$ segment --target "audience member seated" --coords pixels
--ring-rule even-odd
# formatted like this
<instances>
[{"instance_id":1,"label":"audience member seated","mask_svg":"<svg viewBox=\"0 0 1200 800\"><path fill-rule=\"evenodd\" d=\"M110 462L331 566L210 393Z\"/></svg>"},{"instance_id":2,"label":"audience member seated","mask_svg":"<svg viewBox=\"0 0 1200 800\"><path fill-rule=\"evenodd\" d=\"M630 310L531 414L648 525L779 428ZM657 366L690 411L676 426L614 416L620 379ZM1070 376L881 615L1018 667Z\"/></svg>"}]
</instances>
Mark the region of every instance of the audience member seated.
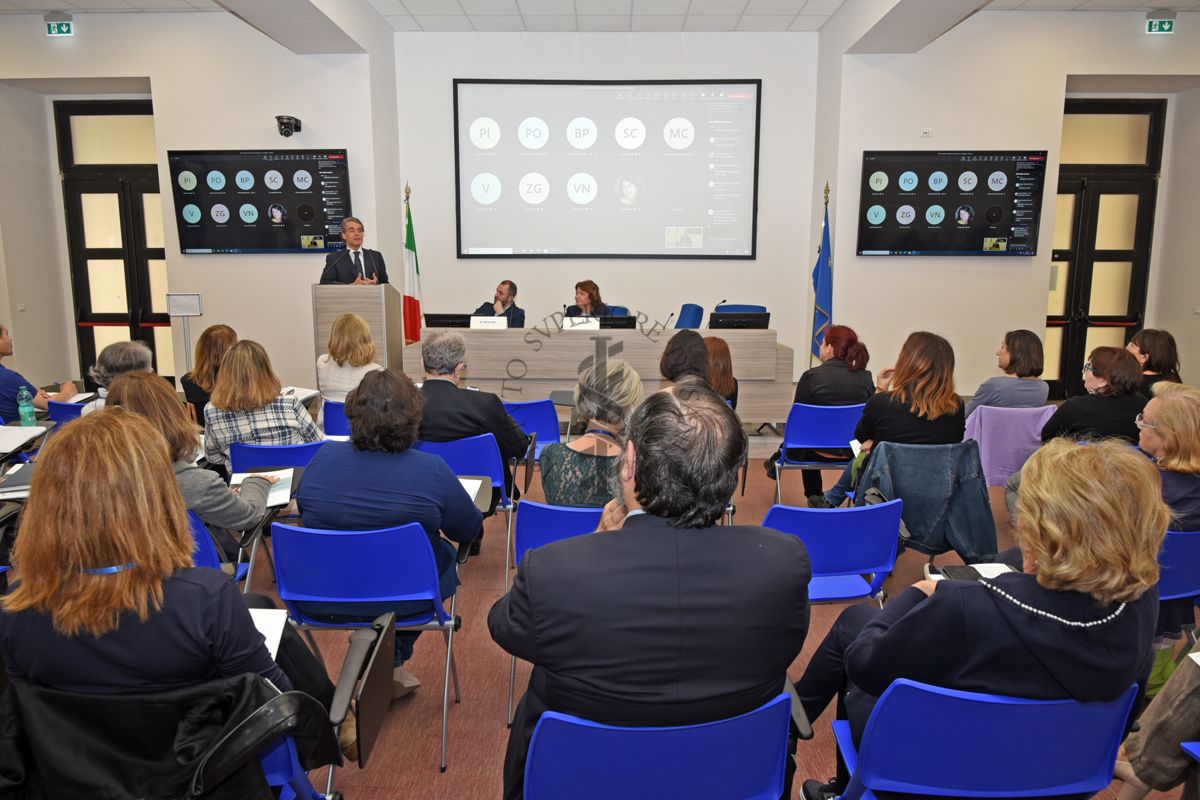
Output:
<instances>
[{"instance_id":1,"label":"audience member seated","mask_svg":"<svg viewBox=\"0 0 1200 800\"><path fill-rule=\"evenodd\" d=\"M901 444L954 444L962 441L965 428L964 404L955 392L953 377L955 361L953 349L947 339L932 333L919 331L911 334L903 345L895 366L882 370L876 381L877 394L867 400L863 415L855 430L855 437L862 445L862 452L868 454L876 443L885 441ZM854 465L847 467L836 485L826 493L808 497L810 507L827 508L840 506L852 486Z\"/></svg>"},{"instance_id":2,"label":"audience member seated","mask_svg":"<svg viewBox=\"0 0 1200 800\"><path fill-rule=\"evenodd\" d=\"M326 443L306 468L297 496L306 527L336 530L375 530L419 522L429 537L440 574L442 598L452 597L459 583L453 546L439 535L439 530L456 543L475 541L482 531L482 514L444 461L438 456L412 449L421 419L423 398L408 376L395 370L368 371L357 388L350 391L346 403L346 415L351 427L351 441ZM410 658L419 632L401 631L396 634L393 697L400 697L420 686L420 681L402 666ZM428 608L428 603L411 602L380 606L360 603L363 618L371 619L394 609L401 618ZM345 604L324 610L317 604L305 604L308 613L347 615Z\"/></svg>"},{"instance_id":3,"label":"audience member seated","mask_svg":"<svg viewBox=\"0 0 1200 800\"><path fill-rule=\"evenodd\" d=\"M195 462L199 454L200 440L196 426L190 420L168 383L155 374L138 372L121 376L113 382L108 397L108 405L121 407L145 417L165 439L173 465L174 473L188 510L194 511L213 533L230 561L236 560L239 540L231 532L252 531L265 517L267 496L271 485L278 482L278 476L250 476L236 489L232 489L213 471L201 468Z\"/></svg>"},{"instance_id":4,"label":"audience member seated","mask_svg":"<svg viewBox=\"0 0 1200 800\"><path fill-rule=\"evenodd\" d=\"M14 555L21 579L2 601L0 648L8 674L41 686L81 693L146 693L187 687L245 673L259 673L284 691L297 687L329 706L334 691L324 669L294 632L285 631L277 663L272 659L235 583L222 572L192 566L194 542L164 439L143 416L116 407L83 417L58 431L41 450Z\"/></svg>"},{"instance_id":5,"label":"audience member seated","mask_svg":"<svg viewBox=\"0 0 1200 800\"><path fill-rule=\"evenodd\" d=\"M298 398L292 395L281 395L281 384L262 345L250 340L241 340L234 344L223 358L209 405L205 409L206 428L205 455L210 463L224 468L229 464L229 447L234 443L265 445L290 445L319 441L324 437Z\"/></svg>"},{"instance_id":6,"label":"audience member seated","mask_svg":"<svg viewBox=\"0 0 1200 800\"><path fill-rule=\"evenodd\" d=\"M1173 517L1170 527L1172 531L1200 531L1200 389L1171 382L1161 381L1154 385L1154 394L1137 420L1140 449L1154 460L1160 471L1163 499L1171 509ZM1195 604L1189 597L1160 602L1156 643L1156 662L1146 691L1153 697L1175 670L1175 648L1185 628L1195 625Z\"/></svg>"},{"instance_id":7,"label":"audience member seated","mask_svg":"<svg viewBox=\"0 0 1200 800\"><path fill-rule=\"evenodd\" d=\"M585 434L567 443L551 443L544 448L540 457L542 482L547 504L581 507L603 507L619 494L614 468L624 445L624 423L631 411L644 398L641 377L625 360L611 359L583 371L575 390L575 414L587 421Z\"/></svg>"},{"instance_id":8,"label":"audience member seated","mask_svg":"<svg viewBox=\"0 0 1200 800\"><path fill-rule=\"evenodd\" d=\"M517 286L512 280L502 280L498 285L495 291L493 301L482 303L473 313L478 316L502 316L508 318L508 328L525 328L525 311L516 305Z\"/></svg>"},{"instance_id":9,"label":"audience member seated","mask_svg":"<svg viewBox=\"0 0 1200 800\"><path fill-rule=\"evenodd\" d=\"M565 313L567 317L592 316L606 316L610 313L607 305L602 301L599 288L593 280L583 280L575 285L575 305L568 306Z\"/></svg>"},{"instance_id":10,"label":"audience member seated","mask_svg":"<svg viewBox=\"0 0 1200 800\"><path fill-rule=\"evenodd\" d=\"M180 379L186 402L192 405L201 428L204 426L204 410L209 401L223 356L237 340L237 333L229 325L219 324L206 328L197 341L195 352L195 367Z\"/></svg>"},{"instance_id":11,"label":"audience member seated","mask_svg":"<svg viewBox=\"0 0 1200 800\"><path fill-rule=\"evenodd\" d=\"M534 664L530 685L516 712L506 754L503 797L522 798L526 752L538 718L549 709L608 724L634 726L674 726L714 721L752 711L782 691L786 670L799 653L808 629L809 558L800 539L755 526L716 526L732 495L748 441L737 415L706 384L684 383L649 396L632 414L619 470L621 497L606 508L607 532L564 540L529 551L518 568L512 589L493 606L487 619L492 638L508 652ZM794 764L790 759L785 797L789 797Z\"/></svg>"},{"instance_id":12,"label":"audience member seated","mask_svg":"<svg viewBox=\"0 0 1200 800\"><path fill-rule=\"evenodd\" d=\"M704 337L704 342L708 352L707 382L719 394L736 410L738 398L738 382L733 374L731 354L727 343L722 337Z\"/></svg>"},{"instance_id":13,"label":"audience member seated","mask_svg":"<svg viewBox=\"0 0 1200 800\"><path fill-rule=\"evenodd\" d=\"M72 381L61 384L59 392L50 394L28 382L22 375L0 364L0 419L3 423L16 422L20 419L17 398L20 387L28 388L35 407L42 410L48 409L48 400L67 401L78 392ZM7 327L0 323L0 360L13 355L13 338Z\"/></svg>"},{"instance_id":14,"label":"audience member seated","mask_svg":"<svg viewBox=\"0 0 1200 800\"><path fill-rule=\"evenodd\" d=\"M1067 399L1047 422L1041 433L1043 442L1062 436L1085 438L1118 437L1129 443L1136 443L1140 434L1134 420L1143 410L1148 398L1139 393L1141 376L1136 359L1127 351L1116 347L1098 347L1093 350L1083 368L1083 377L1087 394Z\"/></svg>"},{"instance_id":15,"label":"audience member seated","mask_svg":"<svg viewBox=\"0 0 1200 800\"><path fill-rule=\"evenodd\" d=\"M507 461L525 456L531 439L507 412L497 395L458 386L467 367L465 341L460 334L450 331L441 331L428 336L421 345L424 379L421 389L425 401L418 437L421 441L446 442L487 433L493 434L505 463L505 486L509 497L515 499L518 495L512 479L512 470ZM500 487L493 487L493 494L487 515L493 514L500 499ZM478 554L480 542L477 538L472 548L472 554Z\"/></svg>"},{"instance_id":16,"label":"audience member seated","mask_svg":"<svg viewBox=\"0 0 1200 800\"><path fill-rule=\"evenodd\" d=\"M1149 399L1153 385L1161 381L1180 383L1181 379L1179 372L1179 358L1175 339L1168 331L1156 329L1143 329L1134 335L1126 348L1137 360L1143 371L1139 392Z\"/></svg>"},{"instance_id":17,"label":"audience member seated","mask_svg":"<svg viewBox=\"0 0 1200 800\"><path fill-rule=\"evenodd\" d=\"M877 391L871 373L866 368L869 358L868 350L849 326L831 325L825 329L819 351L820 365L806 370L801 376L796 388L793 403L812 405L855 405L864 403ZM847 449L826 451L806 450L791 450L787 456L793 460L814 461L844 461L852 458L851 450ZM802 470L805 497L822 494L822 480L819 470ZM764 461L768 477L776 479L775 457Z\"/></svg>"},{"instance_id":18,"label":"audience member seated","mask_svg":"<svg viewBox=\"0 0 1200 800\"><path fill-rule=\"evenodd\" d=\"M1148 675L1157 604L1158 554L1171 515L1162 501L1156 471L1143 456L1119 442L1105 441L1087 447L1059 439L1039 449L1026 464L1016 538L1023 551L1024 570L981 581L922 580L890 600L882 611L863 604L844 609L795 686L810 720L816 720L836 696L838 718L850 720L856 738L860 737L875 701L895 679L903 677L947 688L1036 699L1113 700ZM845 787L845 772L828 785L805 781L804 798L830 797Z\"/></svg>"},{"instance_id":19,"label":"audience member seated","mask_svg":"<svg viewBox=\"0 0 1200 800\"><path fill-rule=\"evenodd\" d=\"M1049 385L1038 377L1043 373L1044 354L1041 339L1032 331L1022 329L1007 332L997 353L998 367L1004 371L1004 375L990 378L982 384L967 404L965 411L967 418L978 406L992 406L1022 408L1033 408L1045 405L1048 395Z\"/></svg>"},{"instance_id":20,"label":"audience member seated","mask_svg":"<svg viewBox=\"0 0 1200 800\"><path fill-rule=\"evenodd\" d=\"M1184 788L1180 796L1188 799L1200 797L1200 764L1180 747L1182 743L1200 741L1200 665L1192 658L1184 658L1175 673L1138 719L1138 728L1127 737L1118 756L1114 777L1126 782L1117 795L1117 800L1141 800L1152 790L1167 792L1182 784ZM1190 650L1193 657L1200 654L1200 644Z\"/></svg>"},{"instance_id":21,"label":"audience member seated","mask_svg":"<svg viewBox=\"0 0 1200 800\"><path fill-rule=\"evenodd\" d=\"M660 373L663 379L672 383L678 383L687 380L697 380L707 383L708 375L708 349L702 336L693 329L681 329L675 333L667 343L660 359Z\"/></svg>"},{"instance_id":22,"label":"audience member seated","mask_svg":"<svg viewBox=\"0 0 1200 800\"><path fill-rule=\"evenodd\" d=\"M375 360L377 353L367 321L358 314L341 314L332 325L328 345L328 353L319 356L316 363L318 387L324 399L344 403L348 392L358 386L363 376L370 372L383 369Z\"/></svg>"},{"instance_id":23,"label":"audience member seated","mask_svg":"<svg viewBox=\"0 0 1200 800\"><path fill-rule=\"evenodd\" d=\"M108 388L116 378L127 373L142 372L152 372L153 355L148 345L139 341L123 341L108 345L100 352L95 365L89 369L90 376L98 385L98 398L86 404L80 412L87 415L105 406Z\"/></svg>"}]
</instances>

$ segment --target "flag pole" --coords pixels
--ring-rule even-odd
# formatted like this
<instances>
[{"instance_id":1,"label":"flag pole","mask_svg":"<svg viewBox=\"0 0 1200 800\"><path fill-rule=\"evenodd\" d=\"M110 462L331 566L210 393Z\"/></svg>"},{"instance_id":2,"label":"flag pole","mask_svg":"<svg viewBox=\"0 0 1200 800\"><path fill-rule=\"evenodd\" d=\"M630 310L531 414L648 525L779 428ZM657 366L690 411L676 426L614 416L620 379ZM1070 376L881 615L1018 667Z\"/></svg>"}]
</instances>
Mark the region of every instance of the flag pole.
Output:
<instances>
[{"instance_id":1,"label":"flag pole","mask_svg":"<svg viewBox=\"0 0 1200 800\"><path fill-rule=\"evenodd\" d=\"M828 220L828 209L830 193L830 188L828 180L825 183L823 192L824 208L824 220ZM818 360L816 356L813 355L810 347L810 367L814 366L814 361ZM820 257L822 248L818 244L818 258ZM832 270L831 261L830 263L830 270Z\"/></svg>"}]
</instances>

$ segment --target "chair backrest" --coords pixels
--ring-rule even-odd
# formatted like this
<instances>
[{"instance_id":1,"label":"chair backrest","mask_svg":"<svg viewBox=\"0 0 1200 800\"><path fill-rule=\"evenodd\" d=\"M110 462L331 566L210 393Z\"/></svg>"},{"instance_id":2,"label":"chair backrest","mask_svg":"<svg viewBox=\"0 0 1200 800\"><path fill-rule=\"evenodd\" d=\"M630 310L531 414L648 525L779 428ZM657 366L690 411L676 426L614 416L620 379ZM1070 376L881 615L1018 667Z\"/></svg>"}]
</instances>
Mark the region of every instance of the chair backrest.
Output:
<instances>
[{"instance_id":1,"label":"chair backrest","mask_svg":"<svg viewBox=\"0 0 1200 800\"><path fill-rule=\"evenodd\" d=\"M309 619L296 603L362 603L366 602L393 603L408 601L431 601L430 612L397 620L397 625L419 619L426 622L435 618L444 623L449 619L441 601L438 570L428 536L420 524L415 522L391 528L366 531L317 530L278 523L272 524L272 539L279 595L295 620Z\"/></svg>"},{"instance_id":2,"label":"chair backrest","mask_svg":"<svg viewBox=\"0 0 1200 800\"><path fill-rule=\"evenodd\" d=\"M525 800L612 800L644 800L683 796L692 800L773 800L782 794L790 712L789 695L783 693L758 709L731 719L689 726L629 728L604 725L557 712L545 712L537 723L528 752L524 788Z\"/></svg>"},{"instance_id":3,"label":"chair backrest","mask_svg":"<svg viewBox=\"0 0 1200 800\"><path fill-rule=\"evenodd\" d=\"M548 399L518 402L503 402L504 408L520 426L525 433L531 435L536 433L538 445L561 442L561 435L558 415L553 400Z\"/></svg>"},{"instance_id":4,"label":"chair backrest","mask_svg":"<svg viewBox=\"0 0 1200 800\"><path fill-rule=\"evenodd\" d=\"M520 564L527 551L556 541L594 532L598 528L604 508L581 508L549 505L525 499L519 504L515 527L516 563Z\"/></svg>"},{"instance_id":5,"label":"chair backrest","mask_svg":"<svg viewBox=\"0 0 1200 800\"><path fill-rule=\"evenodd\" d=\"M675 329L697 329L701 327L704 312L703 307L698 304L692 303L684 303L682 306L676 321Z\"/></svg>"},{"instance_id":6,"label":"chair backrest","mask_svg":"<svg viewBox=\"0 0 1200 800\"><path fill-rule=\"evenodd\" d=\"M767 307L763 305L747 304L736 304L724 303L716 306L713 310L713 313L767 313Z\"/></svg>"},{"instance_id":7,"label":"chair backrest","mask_svg":"<svg viewBox=\"0 0 1200 800\"><path fill-rule=\"evenodd\" d=\"M345 403L331 400L323 400L323 424L325 434L331 436L349 436L351 432L349 423L345 415Z\"/></svg>"},{"instance_id":8,"label":"chair backrest","mask_svg":"<svg viewBox=\"0 0 1200 800\"><path fill-rule=\"evenodd\" d=\"M629 316L629 308L626 306L608 304L609 316L618 316L625 317Z\"/></svg>"},{"instance_id":9,"label":"chair backrest","mask_svg":"<svg viewBox=\"0 0 1200 800\"><path fill-rule=\"evenodd\" d=\"M188 511L189 526L196 544L194 555L194 564L199 567L206 567L219 570L222 564L221 559L209 530L205 524L194 511Z\"/></svg>"},{"instance_id":10,"label":"chair backrest","mask_svg":"<svg viewBox=\"0 0 1200 800\"><path fill-rule=\"evenodd\" d=\"M903 501L896 499L881 504L841 509L816 509L773 505L762 522L763 526L794 535L803 541L810 556L813 576L846 575L870 573L889 574L895 566Z\"/></svg>"},{"instance_id":11,"label":"chair backrest","mask_svg":"<svg viewBox=\"0 0 1200 800\"><path fill-rule=\"evenodd\" d=\"M894 681L875 706L865 730L852 783L860 782L873 791L976 797L1034 797L1098 792L1109 785L1117 752L1137 690L1136 684L1111 703L1083 703L1072 700L1031 700L953 690L901 679Z\"/></svg>"},{"instance_id":12,"label":"chair backrest","mask_svg":"<svg viewBox=\"0 0 1200 800\"><path fill-rule=\"evenodd\" d=\"M490 478L494 489L499 489L504 504L509 503L505 485L506 469L497 443L493 434L486 433L470 437L444 442L417 441L414 445L416 449L440 456L449 466L452 472L459 476L482 475Z\"/></svg>"},{"instance_id":13,"label":"chair backrest","mask_svg":"<svg viewBox=\"0 0 1200 800\"><path fill-rule=\"evenodd\" d=\"M855 429L862 416L865 404L838 406L813 405L796 403L791 408L784 431L783 444L784 448L849 448L849 442L855 438Z\"/></svg>"},{"instance_id":14,"label":"chair backrest","mask_svg":"<svg viewBox=\"0 0 1200 800\"><path fill-rule=\"evenodd\" d=\"M1159 599L1166 600L1200 596L1200 532L1186 532L1168 531L1159 555L1160 572Z\"/></svg>"},{"instance_id":15,"label":"chair backrest","mask_svg":"<svg viewBox=\"0 0 1200 800\"><path fill-rule=\"evenodd\" d=\"M290 445L257 445L242 443L233 443L230 447L231 472L237 473L255 469L272 468L306 467L320 448L324 445L325 441Z\"/></svg>"},{"instance_id":16,"label":"chair backrest","mask_svg":"<svg viewBox=\"0 0 1200 800\"><path fill-rule=\"evenodd\" d=\"M1055 410L1054 405L1032 408L1011 408L988 406L980 406L973 411L967 420L964 440L975 439L979 444L981 462L989 486L1004 485L1011 474L1019 470L1025 462L1041 445L1041 430Z\"/></svg>"},{"instance_id":17,"label":"chair backrest","mask_svg":"<svg viewBox=\"0 0 1200 800\"><path fill-rule=\"evenodd\" d=\"M51 400L48 403L48 412L49 418L57 423L62 424L80 417L83 409L86 404L80 403L70 403Z\"/></svg>"}]
</instances>

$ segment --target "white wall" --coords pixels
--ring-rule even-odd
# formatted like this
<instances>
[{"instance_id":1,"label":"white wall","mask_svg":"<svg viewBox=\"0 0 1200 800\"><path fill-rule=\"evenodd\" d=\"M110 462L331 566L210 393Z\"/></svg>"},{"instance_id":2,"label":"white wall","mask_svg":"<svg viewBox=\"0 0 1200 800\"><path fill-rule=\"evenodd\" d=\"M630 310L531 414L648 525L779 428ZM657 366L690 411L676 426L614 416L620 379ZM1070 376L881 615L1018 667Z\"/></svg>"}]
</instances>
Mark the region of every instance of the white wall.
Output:
<instances>
[{"instance_id":1,"label":"white wall","mask_svg":"<svg viewBox=\"0 0 1200 800\"><path fill-rule=\"evenodd\" d=\"M323 262L321 255L182 256L179 251L166 157L167 149L347 148L354 210L368 219L374 218L376 199L368 56L298 56L226 13L192 14L77 14L75 38L54 40L40 35L39 17L19 15L0 17L0 79L145 76L151 79L164 214L169 287L174 291L200 291L204 296L205 317L193 324L193 338L206 324L231 323L242 337L257 339L267 347L283 382L311 385L314 379L310 285L318 280ZM277 134L273 116L286 113L303 119L304 132L286 141ZM68 317L47 338L65 352L67 336L73 336ZM183 364L182 326L175 325L177 363ZM60 230L48 233L65 239ZM13 234L6 230L6 247Z\"/></svg>"},{"instance_id":2,"label":"white wall","mask_svg":"<svg viewBox=\"0 0 1200 800\"><path fill-rule=\"evenodd\" d=\"M798 366L805 367L810 298L806 289L816 249L809 241L816 81L816 33L675 34L457 34L396 34L402 174L413 186L412 205L426 311L468 312L490 298L498 281L509 277L519 285L518 304L527 311L527 326L573 301L573 283L588 277L599 283L605 301L625 304L661 321L685 302L696 302L708 309L723 299L768 305L781 342L797 349ZM635 79L762 78L757 259L753 261L573 260L459 260L455 258L453 78Z\"/></svg>"},{"instance_id":3,"label":"white wall","mask_svg":"<svg viewBox=\"0 0 1200 800\"><path fill-rule=\"evenodd\" d=\"M60 187L53 179L57 171L57 155L53 147L46 99L40 94L0 84L0 214L0 320L14 332L15 356L7 363L36 384L44 384L78 374L73 354L70 305L63 305L69 289L66 268L65 231L54 223L61 218L62 196Z\"/></svg>"},{"instance_id":4,"label":"white wall","mask_svg":"<svg viewBox=\"0 0 1200 800\"><path fill-rule=\"evenodd\" d=\"M981 12L914 55L844 57L839 165L838 220L835 232L834 318L856 328L875 354L872 366L890 364L908 332L925 327L950 338L959 361L956 376L959 392L968 393L995 371L993 353L1004 331L1020 327L1043 331L1065 87L1067 74L1200 74L1200 26L1183 24L1175 36L1145 36L1143 13ZM1047 149L1049 154L1039 253L1035 258L871 258L855 256L861 151L871 149ZM933 138L919 138L923 127L934 128ZM1174 271L1182 265L1163 263L1163 269Z\"/></svg>"}]
</instances>

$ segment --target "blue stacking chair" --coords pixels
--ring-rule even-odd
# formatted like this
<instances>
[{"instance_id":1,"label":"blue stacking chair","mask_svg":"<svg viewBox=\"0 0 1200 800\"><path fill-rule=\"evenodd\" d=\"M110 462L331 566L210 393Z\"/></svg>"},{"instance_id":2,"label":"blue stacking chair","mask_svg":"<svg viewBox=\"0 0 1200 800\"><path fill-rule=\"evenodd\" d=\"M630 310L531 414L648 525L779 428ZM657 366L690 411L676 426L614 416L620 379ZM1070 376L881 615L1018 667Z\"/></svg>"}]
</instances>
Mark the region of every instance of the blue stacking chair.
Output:
<instances>
[{"instance_id":1,"label":"blue stacking chair","mask_svg":"<svg viewBox=\"0 0 1200 800\"><path fill-rule=\"evenodd\" d=\"M883 584L895 567L903 500L896 499L882 504L842 509L815 509L774 505L763 520L763 526L794 535L803 541L811 558L812 576L809 586L810 602L834 602L871 596L882 606L884 601Z\"/></svg>"},{"instance_id":2,"label":"blue stacking chair","mask_svg":"<svg viewBox=\"0 0 1200 800\"><path fill-rule=\"evenodd\" d=\"M306 467L326 441L322 440L317 442L291 445L257 445L241 443L233 443L230 447L230 458L231 472L236 473L245 472L258 469Z\"/></svg>"},{"instance_id":3,"label":"blue stacking chair","mask_svg":"<svg viewBox=\"0 0 1200 800\"><path fill-rule=\"evenodd\" d=\"M309 780L308 775L300 763L294 742L291 738L287 738L261 756L260 760L268 786L280 788L279 800L325 800L327 796L315 789Z\"/></svg>"},{"instance_id":4,"label":"blue stacking chair","mask_svg":"<svg viewBox=\"0 0 1200 800\"><path fill-rule=\"evenodd\" d=\"M349 436L351 432L349 423L345 415L345 403L325 399L323 407L323 419L324 433L328 436Z\"/></svg>"},{"instance_id":5,"label":"blue stacking chair","mask_svg":"<svg viewBox=\"0 0 1200 800\"><path fill-rule=\"evenodd\" d=\"M48 415L51 420L60 425L80 417L83 409L86 404L82 403L70 403L51 400L48 403Z\"/></svg>"},{"instance_id":6,"label":"blue stacking chair","mask_svg":"<svg viewBox=\"0 0 1200 800\"><path fill-rule=\"evenodd\" d=\"M781 450L776 459L776 502L782 504L782 494L783 470L788 469L844 469L851 461L798 461L787 459L788 449L817 449L821 450L846 449L855 437L855 431L866 404L839 406L822 406L796 403L791 407L785 427Z\"/></svg>"},{"instance_id":7,"label":"blue stacking chair","mask_svg":"<svg viewBox=\"0 0 1200 800\"><path fill-rule=\"evenodd\" d=\"M716 306L713 310L713 313L767 313L767 307L763 305L747 304L736 304L724 303Z\"/></svg>"},{"instance_id":8,"label":"blue stacking chair","mask_svg":"<svg viewBox=\"0 0 1200 800\"><path fill-rule=\"evenodd\" d=\"M493 433L487 433L446 442L436 442L419 441L414 444L415 449L441 456L456 476L485 476L491 479L493 488L500 490L500 502L498 506L506 515L505 569L502 579L504 592L508 589L508 574L512 567L512 538L513 534L512 515L515 505L507 493L504 480L506 475L505 465Z\"/></svg>"},{"instance_id":9,"label":"blue stacking chair","mask_svg":"<svg viewBox=\"0 0 1200 800\"><path fill-rule=\"evenodd\" d=\"M188 511L189 526L196 543L196 550L194 554L194 561L196 566L222 570L223 564L218 550L211 533L205 524L194 511ZM234 570L232 576L235 581L241 582L245 581L250 565L240 560L240 548L238 561L233 563ZM248 591L248 582L245 587Z\"/></svg>"},{"instance_id":10,"label":"blue stacking chair","mask_svg":"<svg viewBox=\"0 0 1200 800\"><path fill-rule=\"evenodd\" d=\"M1159 554L1160 573L1159 592L1160 601L1188 598L1200 599L1200 531L1194 532L1168 531ZM1192 645L1197 641L1195 627L1190 627L1187 632ZM1176 660L1181 661L1188 656L1189 648L1184 648Z\"/></svg>"},{"instance_id":11,"label":"blue stacking chair","mask_svg":"<svg viewBox=\"0 0 1200 800\"><path fill-rule=\"evenodd\" d=\"M1040 797L1083 794L1089 796L1109 786L1118 750L1138 688L1135 684L1113 702L1082 703L1074 700L1031 700L941 688L900 678L892 683L874 707L858 748L854 746L849 721L834 721L832 732L852 779L841 800L875 799L875 792L901 792L920 796L987 797Z\"/></svg>"},{"instance_id":12,"label":"blue stacking chair","mask_svg":"<svg viewBox=\"0 0 1200 800\"><path fill-rule=\"evenodd\" d=\"M1181 744L1181 746L1186 754L1195 761L1200 762L1200 742L1185 742Z\"/></svg>"},{"instance_id":13,"label":"blue stacking chair","mask_svg":"<svg viewBox=\"0 0 1200 800\"><path fill-rule=\"evenodd\" d=\"M453 681L456 704L462 701L453 654L454 635L462 623L456 613L456 597L451 597L449 613L441 599L439 574L430 541L423 527L416 522L391 528L367 531L316 530L278 523L272 525L278 592L293 622L305 633L314 649L318 649L310 630L318 628L342 629L371 628L372 620L331 622L309 616L302 608L303 603L364 603L379 604L428 601L429 611L396 618L396 630L441 632L447 644L443 693L440 771L446 770L449 691Z\"/></svg>"},{"instance_id":14,"label":"blue stacking chair","mask_svg":"<svg viewBox=\"0 0 1200 800\"><path fill-rule=\"evenodd\" d=\"M553 400L547 399L517 402L503 402L504 407L527 435L537 435L534 458L540 461L541 452L547 444L561 442L561 430L558 415Z\"/></svg>"},{"instance_id":15,"label":"blue stacking chair","mask_svg":"<svg viewBox=\"0 0 1200 800\"><path fill-rule=\"evenodd\" d=\"M609 316L629 317L630 313L628 306L618 305L612 305L608 305Z\"/></svg>"},{"instance_id":16,"label":"blue stacking chair","mask_svg":"<svg viewBox=\"0 0 1200 800\"><path fill-rule=\"evenodd\" d=\"M702 306L694 303L685 303L682 306L676 321L675 329L697 329L701 327L704 311Z\"/></svg>"},{"instance_id":17,"label":"blue stacking chair","mask_svg":"<svg viewBox=\"0 0 1200 800\"><path fill-rule=\"evenodd\" d=\"M675 727L620 727L604 725L557 712L545 712L536 725L528 751L524 787L525 800L612 800L657 800L674 796L694 800L778 800L784 787L790 715L788 694L782 693L758 709L739 716L710 723Z\"/></svg>"},{"instance_id":18,"label":"blue stacking chair","mask_svg":"<svg viewBox=\"0 0 1200 800\"><path fill-rule=\"evenodd\" d=\"M591 533L598 529L604 508L586 508L555 506L523 499L518 510L515 532L516 565L520 564L529 550L557 541ZM511 727L514 711L516 656L511 656L508 701L507 725Z\"/></svg>"}]
</instances>

